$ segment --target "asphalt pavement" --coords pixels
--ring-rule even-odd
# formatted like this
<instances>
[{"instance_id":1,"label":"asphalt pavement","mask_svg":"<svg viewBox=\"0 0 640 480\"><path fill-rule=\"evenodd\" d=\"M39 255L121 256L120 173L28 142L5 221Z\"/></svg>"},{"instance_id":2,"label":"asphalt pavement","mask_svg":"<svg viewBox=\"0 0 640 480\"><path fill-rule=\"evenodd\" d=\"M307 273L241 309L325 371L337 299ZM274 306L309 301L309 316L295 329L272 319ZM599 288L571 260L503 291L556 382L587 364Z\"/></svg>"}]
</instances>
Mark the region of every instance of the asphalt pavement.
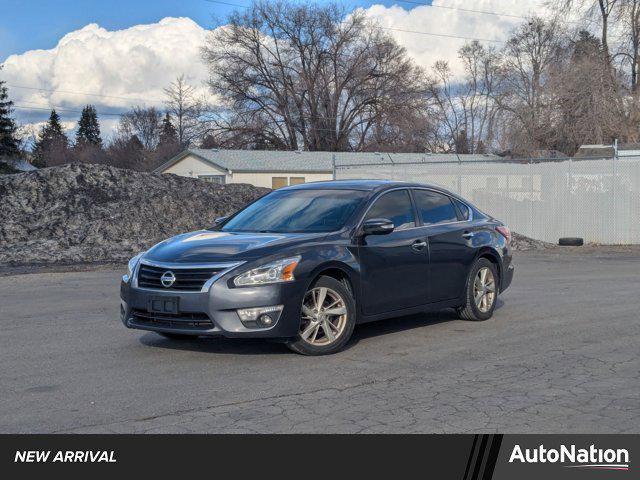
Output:
<instances>
[{"instance_id":1,"label":"asphalt pavement","mask_svg":"<svg viewBox=\"0 0 640 480\"><path fill-rule=\"evenodd\" d=\"M120 272L107 265L88 271L22 273L9 270L0 275L0 433L66 432L121 433L256 432L422 432L524 432L547 433L640 432L640 248L590 248L517 253L514 283L503 296L492 320L481 322L457 320L453 311L399 318L358 326L346 351L332 356L311 358L292 354L284 345L255 340L200 339L192 341L172 341L155 334L125 329L118 319Z\"/></svg>"}]
</instances>

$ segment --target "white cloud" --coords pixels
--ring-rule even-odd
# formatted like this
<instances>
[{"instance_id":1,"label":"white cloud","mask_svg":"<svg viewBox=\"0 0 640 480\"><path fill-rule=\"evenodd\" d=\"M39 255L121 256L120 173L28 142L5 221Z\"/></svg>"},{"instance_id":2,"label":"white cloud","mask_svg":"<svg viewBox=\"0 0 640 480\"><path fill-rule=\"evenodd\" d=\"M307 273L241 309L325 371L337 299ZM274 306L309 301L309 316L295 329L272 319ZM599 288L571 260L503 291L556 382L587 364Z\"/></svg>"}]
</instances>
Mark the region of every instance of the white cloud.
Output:
<instances>
[{"instance_id":1,"label":"white cloud","mask_svg":"<svg viewBox=\"0 0 640 480\"><path fill-rule=\"evenodd\" d=\"M544 0L521 1L517 0L433 0L433 6L420 6L407 10L401 6L396 5L389 7L378 5L371 6L364 11L383 26L391 29L408 30L480 39L504 41L515 27L525 20L511 16L502 16L462 11L461 9L500 13L523 17L533 14L545 15L547 11L544 7ZM441 59L448 60L454 73L460 73L461 65L457 58L457 52L466 40L439 36L433 36L389 30L390 34L402 45L418 64L428 68L436 61ZM500 47L502 43L482 42L487 46Z\"/></svg>"},{"instance_id":2,"label":"white cloud","mask_svg":"<svg viewBox=\"0 0 640 480\"><path fill-rule=\"evenodd\" d=\"M185 74L190 83L200 86L207 77L206 69L200 59L200 49L205 40L206 30L189 18L166 18L157 23L132 27L123 30L109 31L96 24L90 24L81 29L67 34L51 50L32 50L20 55L13 55L8 57L0 74L9 86L11 97L16 104L31 107L47 108L52 105L76 110L88 103L96 105L99 112L123 111L134 105L161 106L164 99L163 89L179 75ZM19 118L44 118L48 112L18 110ZM110 128L115 117L104 116L104 123ZM32 87L56 91L33 90L17 88L11 86ZM61 112L65 118L74 117L78 114ZM81 95L77 93L101 94L106 96Z\"/></svg>"}]
</instances>

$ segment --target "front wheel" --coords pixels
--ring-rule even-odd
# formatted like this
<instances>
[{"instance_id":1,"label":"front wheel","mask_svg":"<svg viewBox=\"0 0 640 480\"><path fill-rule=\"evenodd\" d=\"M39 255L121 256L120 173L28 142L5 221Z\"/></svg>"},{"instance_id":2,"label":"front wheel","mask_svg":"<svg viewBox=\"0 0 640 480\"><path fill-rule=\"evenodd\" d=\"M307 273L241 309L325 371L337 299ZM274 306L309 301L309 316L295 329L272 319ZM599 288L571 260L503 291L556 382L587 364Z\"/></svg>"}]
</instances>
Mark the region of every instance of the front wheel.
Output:
<instances>
[{"instance_id":1,"label":"front wheel","mask_svg":"<svg viewBox=\"0 0 640 480\"><path fill-rule=\"evenodd\" d=\"M465 304L458 309L460 317L467 320L473 320L477 321L490 319L493 314L496 304L498 293L498 273L495 265L486 258L479 258L471 268L467 281L465 293Z\"/></svg>"},{"instance_id":2,"label":"front wheel","mask_svg":"<svg viewBox=\"0 0 640 480\"><path fill-rule=\"evenodd\" d=\"M301 308L301 318L299 332L296 338L287 344L290 349L298 353L306 355L322 355L335 353L343 348L351 336L355 325L355 302L349 289L341 282L331 277L322 276L314 283L305 294Z\"/></svg>"}]
</instances>

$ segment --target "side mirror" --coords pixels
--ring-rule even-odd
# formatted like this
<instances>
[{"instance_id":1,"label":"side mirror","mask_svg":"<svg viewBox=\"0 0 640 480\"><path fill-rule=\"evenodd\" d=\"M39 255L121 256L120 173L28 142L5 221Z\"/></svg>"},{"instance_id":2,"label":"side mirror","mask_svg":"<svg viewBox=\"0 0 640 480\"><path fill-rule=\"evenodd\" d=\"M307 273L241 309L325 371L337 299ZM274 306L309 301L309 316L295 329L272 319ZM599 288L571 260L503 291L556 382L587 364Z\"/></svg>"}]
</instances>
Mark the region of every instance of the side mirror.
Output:
<instances>
[{"instance_id":1,"label":"side mirror","mask_svg":"<svg viewBox=\"0 0 640 480\"><path fill-rule=\"evenodd\" d=\"M392 221L382 218L377 218L373 219L368 219L363 223L361 228L363 235L384 235L393 232L395 227Z\"/></svg>"},{"instance_id":2,"label":"side mirror","mask_svg":"<svg viewBox=\"0 0 640 480\"><path fill-rule=\"evenodd\" d=\"M213 225L215 227L219 226L220 225L230 217L228 216L222 216L224 217L219 217L214 220Z\"/></svg>"}]
</instances>

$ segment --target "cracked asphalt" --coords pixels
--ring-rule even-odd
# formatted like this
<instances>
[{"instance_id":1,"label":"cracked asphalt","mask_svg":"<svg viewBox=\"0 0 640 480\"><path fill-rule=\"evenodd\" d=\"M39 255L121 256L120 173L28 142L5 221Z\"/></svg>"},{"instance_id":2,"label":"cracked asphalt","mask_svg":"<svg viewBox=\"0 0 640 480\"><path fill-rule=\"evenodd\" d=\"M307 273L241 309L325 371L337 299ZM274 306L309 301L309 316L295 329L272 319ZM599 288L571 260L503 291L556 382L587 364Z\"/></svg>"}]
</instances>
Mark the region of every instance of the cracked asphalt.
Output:
<instances>
[{"instance_id":1,"label":"cracked asphalt","mask_svg":"<svg viewBox=\"0 0 640 480\"><path fill-rule=\"evenodd\" d=\"M18 274L10 271L0 278L0 433L54 432L99 433L335 432L358 433L398 432L636 433L640 432L640 248L594 248L517 253L515 278L491 320L478 323L458 320L451 311L395 319L359 326L347 350L330 357L310 358L290 353L283 345L252 340L201 339L193 341L171 341L154 334L124 329L118 318L118 284L121 273L108 266L91 271Z\"/></svg>"}]
</instances>

